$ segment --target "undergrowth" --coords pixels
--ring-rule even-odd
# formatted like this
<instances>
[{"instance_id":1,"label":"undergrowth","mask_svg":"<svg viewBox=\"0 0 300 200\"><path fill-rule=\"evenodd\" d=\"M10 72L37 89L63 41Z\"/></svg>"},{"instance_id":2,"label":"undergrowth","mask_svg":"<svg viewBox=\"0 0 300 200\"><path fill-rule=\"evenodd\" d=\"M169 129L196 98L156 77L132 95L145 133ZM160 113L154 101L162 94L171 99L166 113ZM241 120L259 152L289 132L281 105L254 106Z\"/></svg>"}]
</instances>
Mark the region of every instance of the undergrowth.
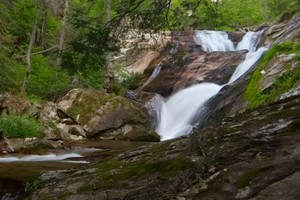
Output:
<instances>
[{"instance_id":1,"label":"undergrowth","mask_svg":"<svg viewBox=\"0 0 300 200\"><path fill-rule=\"evenodd\" d=\"M300 71L300 67L296 67L295 69L291 69L291 67L288 63L285 67L286 72L276 77L271 87L264 91L262 91L262 88L264 77L261 72L262 70L267 71L268 69L268 63L278 54L288 54L295 53L295 55L292 59L292 61L300 61L300 43L284 42L284 43L273 46L263 57L258 66L256 70L253 74L244 94L244 99L249 102L249 108L254 108L259 106L265 103L270 103L274 101L282 94L290 89L299 81Z\"/></svg>"},{"instance_id":2,"label":"undergrowth","mask_svg":"<svg viewBox=\"0 0 300 200\"><path fill-rule=\"evenodd\" d=\"M0 119L0 129L4 134L7 138L16 138L35 137L41 137L43 133L42 129L40 125L35 119L28 115L19 116L15 114L11 114L7 116L1 116Z\"/></svg>"}]
</instances>

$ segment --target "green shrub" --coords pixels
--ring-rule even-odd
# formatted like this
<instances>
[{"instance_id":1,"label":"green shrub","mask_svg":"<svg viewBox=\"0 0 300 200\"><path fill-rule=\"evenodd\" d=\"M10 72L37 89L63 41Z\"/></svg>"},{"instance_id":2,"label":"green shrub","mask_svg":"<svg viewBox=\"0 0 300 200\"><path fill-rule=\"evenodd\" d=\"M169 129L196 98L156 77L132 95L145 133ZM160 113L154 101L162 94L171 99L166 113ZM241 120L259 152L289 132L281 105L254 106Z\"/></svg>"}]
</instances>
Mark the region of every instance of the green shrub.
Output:
<instances>
[{"instance_id":1,"label":"green shrub","mask_svg":"<svg viewBox=\"0 0 300 200\"><path fill-rule=\"evenodd\" d=\"M120 65L115 67L115 72L117 79L118 83L124 87L131 90L136 88L138 85L139 81L143 78L143 74L141 73L134 72L130 72L122 66Z\"/></svg>"},{"instance_id":2,"label":"green shrub","mask_svg":"<svg viewBox=\"0 0 300 200\"><path fill-rule=\"evenodd\" d=\"M11 91L9 92L15 93L19 92L22 84L25 73L25 67L22 63L10 58L4 53L0 51L0 93L7 91Z\"/></svg>"},{"instance_id":3,"label":"green shrub","mask_svg":"<svg viewBox=\"0 0 300 200\"><path fill-rule=\"evenodd\" d=\"M41 137L43 133L42 129L39 123L33 118L28 115L19 116L15 114L11 114L7 116L1 116L0 119L0 130L2 130L5 136L9 138L16 138L35 137Z\"/></svg>"},{"instance_id":4,"label":"green shrub","mask_svg":"<svg viewBox=\"0 0 300 200\"><path fill-rule=\"evenodd\" d=\"M28 95L40 97L44 99L54 100L55 98L59 96L66 91L71 88L71 82L68 74L63 70L58 67L53 63L53 64L45 57L41 55L36 55L32 57L32 66L29 83L27 91Z\"/></svg>"},{"instance_id":5,"label":"green shrub","mask_svg":"<svg viewBox=\"0 0 300 200\"><path fill-rule=\"evenodd\" d=\"M135 89L138 85L139 81L143 78L143 74L141 73L129 73L128 77L119 83L123 86L128 89Z\"/></svg>"},{"instance_id":6,"label":"green shrub","mask_svg":"<svg viewBox=\"0 0 300 200\"><path fill-rule=\"evenodd\" d=\"M40 187L41 189L42 183L40 179L35 179L37 180L33 180L32 182L26 182L25 185L25 192L33 192L39 189Z\"/></svg>"},{"instance_id":7,"label":"green shrub","mask_svg":"<svg viewBox=\"0 0 300 200\"><path fill-rule=\"evenodd\" d=\"M75 88L76 87L80 86L81 87L88 88L101 89L106 77L106 71L104 68L101 67L97 68L89 68L79 71L78 70L75 77L78 79L78 85L76 86L75 84Z\"/></svg>"}]
</instances>

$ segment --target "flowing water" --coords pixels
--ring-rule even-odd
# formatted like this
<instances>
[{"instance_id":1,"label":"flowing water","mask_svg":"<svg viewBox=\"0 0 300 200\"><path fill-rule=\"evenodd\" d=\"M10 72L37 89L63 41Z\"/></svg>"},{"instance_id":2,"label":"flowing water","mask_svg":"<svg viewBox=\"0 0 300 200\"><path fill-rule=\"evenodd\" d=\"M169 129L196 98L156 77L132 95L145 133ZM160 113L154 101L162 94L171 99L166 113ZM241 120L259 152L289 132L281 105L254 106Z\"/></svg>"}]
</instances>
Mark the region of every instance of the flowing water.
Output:
<instances>
[{"instance_id":1,"label":"flowing water","mask_svg":"<svg viewBox=\"0 0 300 200\"><path fill-rule=\"evenodd\" d=\"M158 125L156 131L161 136L161 140L167 140L184 135L189 134L196 125L193 119L197 115L201 114L201 109L203 109L203 104L218 93L222 87L233 82L243 75L250 67L254 65L267 49L268 48L262 47L257 50L256 49L259 43L263 31L257 32L249 32L244 36L242 40L235 49L233 42L229 40L226 32L214 31L196 31L194 39L197 44L201 45L203 50L207 52L218 51L225 51L246 50L250 51L246 55L245 59L237 68L230 79L228 83L222 86L212 83L202 83L189 87L178 92L162 103L160 113Z\"/></svg>"},{"instance_id":2,"label":"flowing water","mask_svg":"<svg viewBox=\"0 0 300 200\"><path fill-rule=\"evenodd\" d=\"M2 155L0 158L0 199L5 200L22 199L24 194L24 190L26 183L34 181L42 172L55 170L68 169L78 169L85 168L93 163L122 152L133 149L146 144L144 143L121 141L104 141L100 140L98 141L84 141L68 145L72 149L68 150L59 149L52 150L43 155L22 155L18 154Z\"/></svg>"},{"instance_id":3,"label":"flowing water","mask_svg":"<svg viewBox=\"0 0 300 200\"><path fill-rule=\"evenodd\" d=\"M205 102L212 96L218 93L221 88L222 87L218 85L213 83L201 83L203 84L198 84L185 89L177 93L162 105L159 125L157 131L162 136L162 140L165 140L180 136L192 130L193 126L190 122L193 118L193 117L199 110L204 102Z\"/></svg>"},{"instance_id":4,"label":"flowing water","mask_svg":"<svg viewBox=\"0 0 300 200\"><path fill-rule=\"evenodd\" d=\"M261 47L256 51L252 52L248 52L246 55L245 59L237 68L231 77L228 83L229 84L233 82L239 78L241 76L253 66L267 49L268 48L262 47Z\"/></svg>"},{"instance_id":5,"label":"flowing water","mask_svg":"<svg viewBox=\"0 0 300 200\"><path fill-rule=\"evenodd\" d=\"M162 65L163 65L161 61L160 63L156 65L151 75L148 79L141 87L137 89L138 92L142 91L145 86L146 86L158 76L161 71Z\"/></svg>"},{"instance_id":6,"label":"flowing water","mask_svg":"<svg viewBox=\"0 0 300 200\"><path fill-rule=\"evenodd\" d=\"M201 45L203 50L207 52L220 51L234 51L235 49L234 45L231 40L229 40L227 33L222 31L210 31L204 30L206 31L197 31L195 32L194 41L199 45Z\"/></svg>"}]
</instances>

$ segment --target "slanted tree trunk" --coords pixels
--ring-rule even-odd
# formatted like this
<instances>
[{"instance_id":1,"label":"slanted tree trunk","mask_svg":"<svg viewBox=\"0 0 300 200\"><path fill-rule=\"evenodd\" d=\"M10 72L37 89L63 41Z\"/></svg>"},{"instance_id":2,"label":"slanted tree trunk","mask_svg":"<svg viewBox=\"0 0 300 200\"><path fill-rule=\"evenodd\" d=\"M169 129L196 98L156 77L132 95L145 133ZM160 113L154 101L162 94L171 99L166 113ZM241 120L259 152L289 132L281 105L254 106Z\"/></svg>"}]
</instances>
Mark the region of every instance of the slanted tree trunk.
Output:
<instances>
[{"instance_id":1,"label":"slanted tree trunk","mask_svg":"<svg viewBox=\"0 0 300 200\"><path fill-rule=\"evenodd\" d=\"M32 31L30 38L30 41L27 49L26 58L26 66L25 75L21 89L21 93L20 91L21 96L24 96L26 92L26 89L28 85L31 68L31 56L32 50L35 40L37 30L39 15L40 15L40 11L39 0L36 0L36 11L33 28Z\"/></svg>"},{"instance_id":2,"label":"slanted tree trunk","mask_svg":"<svg viewBox=\"0 0 300 200\"><path fill-rule=\"evenodd\" d=\"M62 24L60 37L59 42L58 50L59 50L57 57L56 65L60 65L62 60L62 55L64 47L64 44L66 32L67 13L69 8L69 1L67 0L65 0L65 4L63 14Z\"/></svg>"}]
</instances>

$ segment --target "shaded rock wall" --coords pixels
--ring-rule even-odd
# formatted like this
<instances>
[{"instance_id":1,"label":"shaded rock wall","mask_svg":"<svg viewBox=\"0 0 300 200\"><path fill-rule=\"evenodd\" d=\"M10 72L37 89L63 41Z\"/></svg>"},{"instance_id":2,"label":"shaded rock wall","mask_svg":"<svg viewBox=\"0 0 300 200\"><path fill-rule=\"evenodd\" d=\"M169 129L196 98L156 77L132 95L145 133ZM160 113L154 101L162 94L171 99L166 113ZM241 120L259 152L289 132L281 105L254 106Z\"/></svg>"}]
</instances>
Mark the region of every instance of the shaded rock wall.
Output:
<instances>
[{"instance_id":1,"label":"shaded rock wall","mask_svg":"<svg viewBox=\"0 0 300 200\"><path fill-rule=\"evenodd\" d=\"M300 97L299 96L227 118L190 136L143 147L117 156L93 165L90 169L76 171L72 170L45 173L41 178L42 187L29 197L35 199L42 197L49 199L61 198L70 199L88 199L92 198L119 199L279 199L283 197L288 200L297 200L300 194L299 188L300 152L298 147L300 141L299 130Z\"/></svg>"}]
</instances>

